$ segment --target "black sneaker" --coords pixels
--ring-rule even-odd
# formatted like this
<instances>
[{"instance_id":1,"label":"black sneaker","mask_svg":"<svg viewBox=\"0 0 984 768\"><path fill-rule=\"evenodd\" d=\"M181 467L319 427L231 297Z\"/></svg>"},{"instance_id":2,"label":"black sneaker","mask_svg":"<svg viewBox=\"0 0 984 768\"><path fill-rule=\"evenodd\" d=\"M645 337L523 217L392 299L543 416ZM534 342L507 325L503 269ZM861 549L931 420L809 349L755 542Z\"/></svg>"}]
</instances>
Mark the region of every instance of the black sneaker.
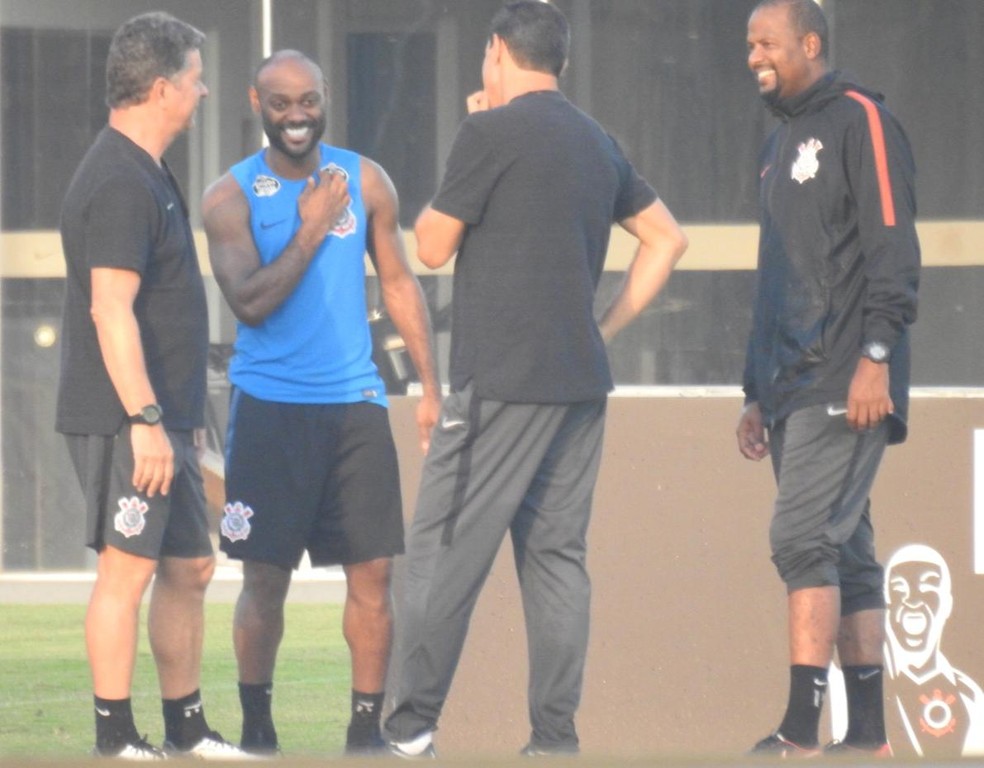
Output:
<instances>
[{"instance_id":1,"label":"black sneaker","mask_svg":"<svg viewBox=\"0 0 984 768\"><path fill-rule=\"evenodd\" d=\"M347 730L346 746L344 752L345 756L375 756L387 753L387 745L381 734L378 722L369 724L350 723Z\"/></svg>"},{"instance_id":2,"label":"black sneaker","mask_svg":"<svg viewBox=\"0 0 984 768\"><path fill-rule=\"evenodd\" d=\"M247 728L245 724L241 733L240 748L245 752L259 757L270 758L282 756L276 731L271 721L259 726Z\"/></svg>"},{"instance_id":3,"label":"black sneaker","mask_svg":"<svg viewBox=\"0 0 984 768\"><path fill-rule=\"evenodd\" d=\"M270 744L253 744L241 743L239 747L245 753L252 757L268 759L282 757L283 753L278 743Z\"/></svg>"},{"instance_id":4,"label":"black sneaker","mask_svg":"<svg viewBox=\"0 0 984 768\"><path fill-rule=\"evenodd\" d=\"M817 747L804 747L786 739L778 730L761 740L750 750L749 754L768 756L785 759L791 759L812 758L821 755L822 751Z\"/></svg>"},{"instance_id":5,"label":"black sneaker","mask_svg":"<svg viewBox=\"0 0 984 768\"><path fill-rule=\"evenodd\" d=\"M167 759L165 752L146 741L146 736L131 740L115 751L102 751L98 746L93 748L92 753L93 757L103 757L134 761L154 761Z\"/></svg>"}]
</instances>

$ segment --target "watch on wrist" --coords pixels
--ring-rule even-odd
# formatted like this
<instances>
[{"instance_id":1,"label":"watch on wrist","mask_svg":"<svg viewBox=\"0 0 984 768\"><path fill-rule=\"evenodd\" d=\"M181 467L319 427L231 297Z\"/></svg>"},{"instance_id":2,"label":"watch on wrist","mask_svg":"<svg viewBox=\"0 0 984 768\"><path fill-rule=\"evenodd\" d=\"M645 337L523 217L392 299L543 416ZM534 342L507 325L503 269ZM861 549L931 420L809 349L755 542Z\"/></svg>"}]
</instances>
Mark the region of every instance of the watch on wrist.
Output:
<instances>
[{"instance_id":1,"label":"watch on wrist","mask_svg":"<svg viewBox=\"0 0 984 768\"><path fill-rule=\"evenodd\" d=\"M873 341L865 344L862 348L862 356L867 358L872 361L878 363L883 363L888 362L890 355L889 348L883 342Z\"/></svg>"},{"instance_id":2,"label":"watch on wrist","mask_svg":"<svg viewBox=\"0 0 984 768\"><path fill-rule=\"evenodd\" d=\"M137 414L133 414L128 417L130 424L156 425L161 422L163 411L159 405L155 404L150 404L141 408Z\"/></svg>"}]
</instances>

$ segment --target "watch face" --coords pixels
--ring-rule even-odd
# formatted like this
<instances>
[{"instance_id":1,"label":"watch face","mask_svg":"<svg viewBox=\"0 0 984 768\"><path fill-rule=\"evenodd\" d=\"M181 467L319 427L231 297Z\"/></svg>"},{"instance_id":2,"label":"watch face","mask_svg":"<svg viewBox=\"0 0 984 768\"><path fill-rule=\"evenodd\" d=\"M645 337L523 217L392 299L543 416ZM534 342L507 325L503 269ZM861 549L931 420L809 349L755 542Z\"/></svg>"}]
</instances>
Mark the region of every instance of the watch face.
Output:
<instances>
[{"instance_id":1,"label":"watch face","mask_svg":"<svg viewBox=\"0 0 984 768\"><path fill-rule=\"evenodd\" d=\"M142 408L140 412L140 417L143 422L149 424L156 424L161 421L162 412L159 406L155 405L149 405Z\"/></svg>"},{"instance_id":2,"label":"watch face","mask_svg":"<svg viewBox=\"0 0 984 768\"><path fill-rule=\"evenodd\" d=\"M888 359L888 349L884 344L877 342L872 342L865 347L865 356L876 362L882 362Z\"/></svg>"}]
</instances>

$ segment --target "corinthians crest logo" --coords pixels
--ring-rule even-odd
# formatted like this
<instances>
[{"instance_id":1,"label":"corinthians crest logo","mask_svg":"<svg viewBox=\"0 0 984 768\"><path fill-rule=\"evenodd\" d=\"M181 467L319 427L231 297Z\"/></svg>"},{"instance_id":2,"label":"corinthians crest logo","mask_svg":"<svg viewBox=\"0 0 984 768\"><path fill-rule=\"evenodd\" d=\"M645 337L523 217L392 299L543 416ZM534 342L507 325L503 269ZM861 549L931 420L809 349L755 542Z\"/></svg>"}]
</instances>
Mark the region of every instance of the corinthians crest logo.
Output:
<instances>
[{"instance_id":1,"label":"corinthians crest logo","mask_svg":"<svg viewBox=\"0 0 984 768\"><path fill-rule=\"evenodd\" d=\"M819 139L811 138L798 146L799 155L791 167L791 178L801 184L815 177L819 169L818 153L822 150L823 146Z\"/></svg>"},{"instance_id":2,"label":"corinthians crest logo","mask_svg":"<svg viewBox=\"0 0 984 768\"><path fill-rule=\"evenodd\" d=\"M350 205L339 217L332 227L331 234L336 237L343 238L355 233L357 229L357 221L351 209ZM345 169L333 162L329 162L320 169L326 171L334 175L339 175L348 182L350 177L348 173Z\"/></svg>"},{"instance_id":3,"label":"corinthians crest logo","mask_svg":"<svg viewBox=\"0 0 984 768\"><path fill-rule=\"evenodd\" d=\"M114 529L127 538L139 535L144 530L146 523L145 516L149 508L147 503L137 497L119 498L118 503L119 509L114 518Z\"/></svg>"},{"instance_id":4,"label":"corinthians crest logo","mask_svg":"<svg viewBox=\"0 0 984 768\"><path fill-rule=\"evenodd\" d=\"M249 519L254 514L252 509L240 502L225 504L223 518L220 525L221 534L230 541L234 542L247 539L251 531L251 526Z\"/></svg>"}]
</instances>

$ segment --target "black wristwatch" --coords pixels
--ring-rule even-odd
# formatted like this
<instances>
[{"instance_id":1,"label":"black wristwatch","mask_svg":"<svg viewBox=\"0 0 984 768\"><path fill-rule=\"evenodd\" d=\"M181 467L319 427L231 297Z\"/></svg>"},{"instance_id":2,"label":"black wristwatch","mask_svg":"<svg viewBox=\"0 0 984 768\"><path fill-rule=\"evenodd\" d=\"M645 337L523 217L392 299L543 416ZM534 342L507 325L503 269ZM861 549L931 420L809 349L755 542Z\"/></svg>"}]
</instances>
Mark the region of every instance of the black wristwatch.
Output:
<instances>
[{"instance_id":1,"label":"black wristwatch","mask_svg":"<svg viewBox=\"0 0 984 768\"><path fill-rule=\"evenodd\" d=\"M155 404L150 404L143 407L137 414L129 415L128 419L130 424L156 425L161 422L163 411L159 405Z\"/></svg>"},{"instance_id":2,"label":"black wristwatch","mask_svg":"<svg viewBox=\"0 0 984 768\"><path fill-rule=\"evenodd\" d=\"M862 356L867 358L872 361L878 363L884 363L889 361L890 355L890 350L884 343L876 341L866 343L862 348Z\"/></svg>"}]
</instances>

